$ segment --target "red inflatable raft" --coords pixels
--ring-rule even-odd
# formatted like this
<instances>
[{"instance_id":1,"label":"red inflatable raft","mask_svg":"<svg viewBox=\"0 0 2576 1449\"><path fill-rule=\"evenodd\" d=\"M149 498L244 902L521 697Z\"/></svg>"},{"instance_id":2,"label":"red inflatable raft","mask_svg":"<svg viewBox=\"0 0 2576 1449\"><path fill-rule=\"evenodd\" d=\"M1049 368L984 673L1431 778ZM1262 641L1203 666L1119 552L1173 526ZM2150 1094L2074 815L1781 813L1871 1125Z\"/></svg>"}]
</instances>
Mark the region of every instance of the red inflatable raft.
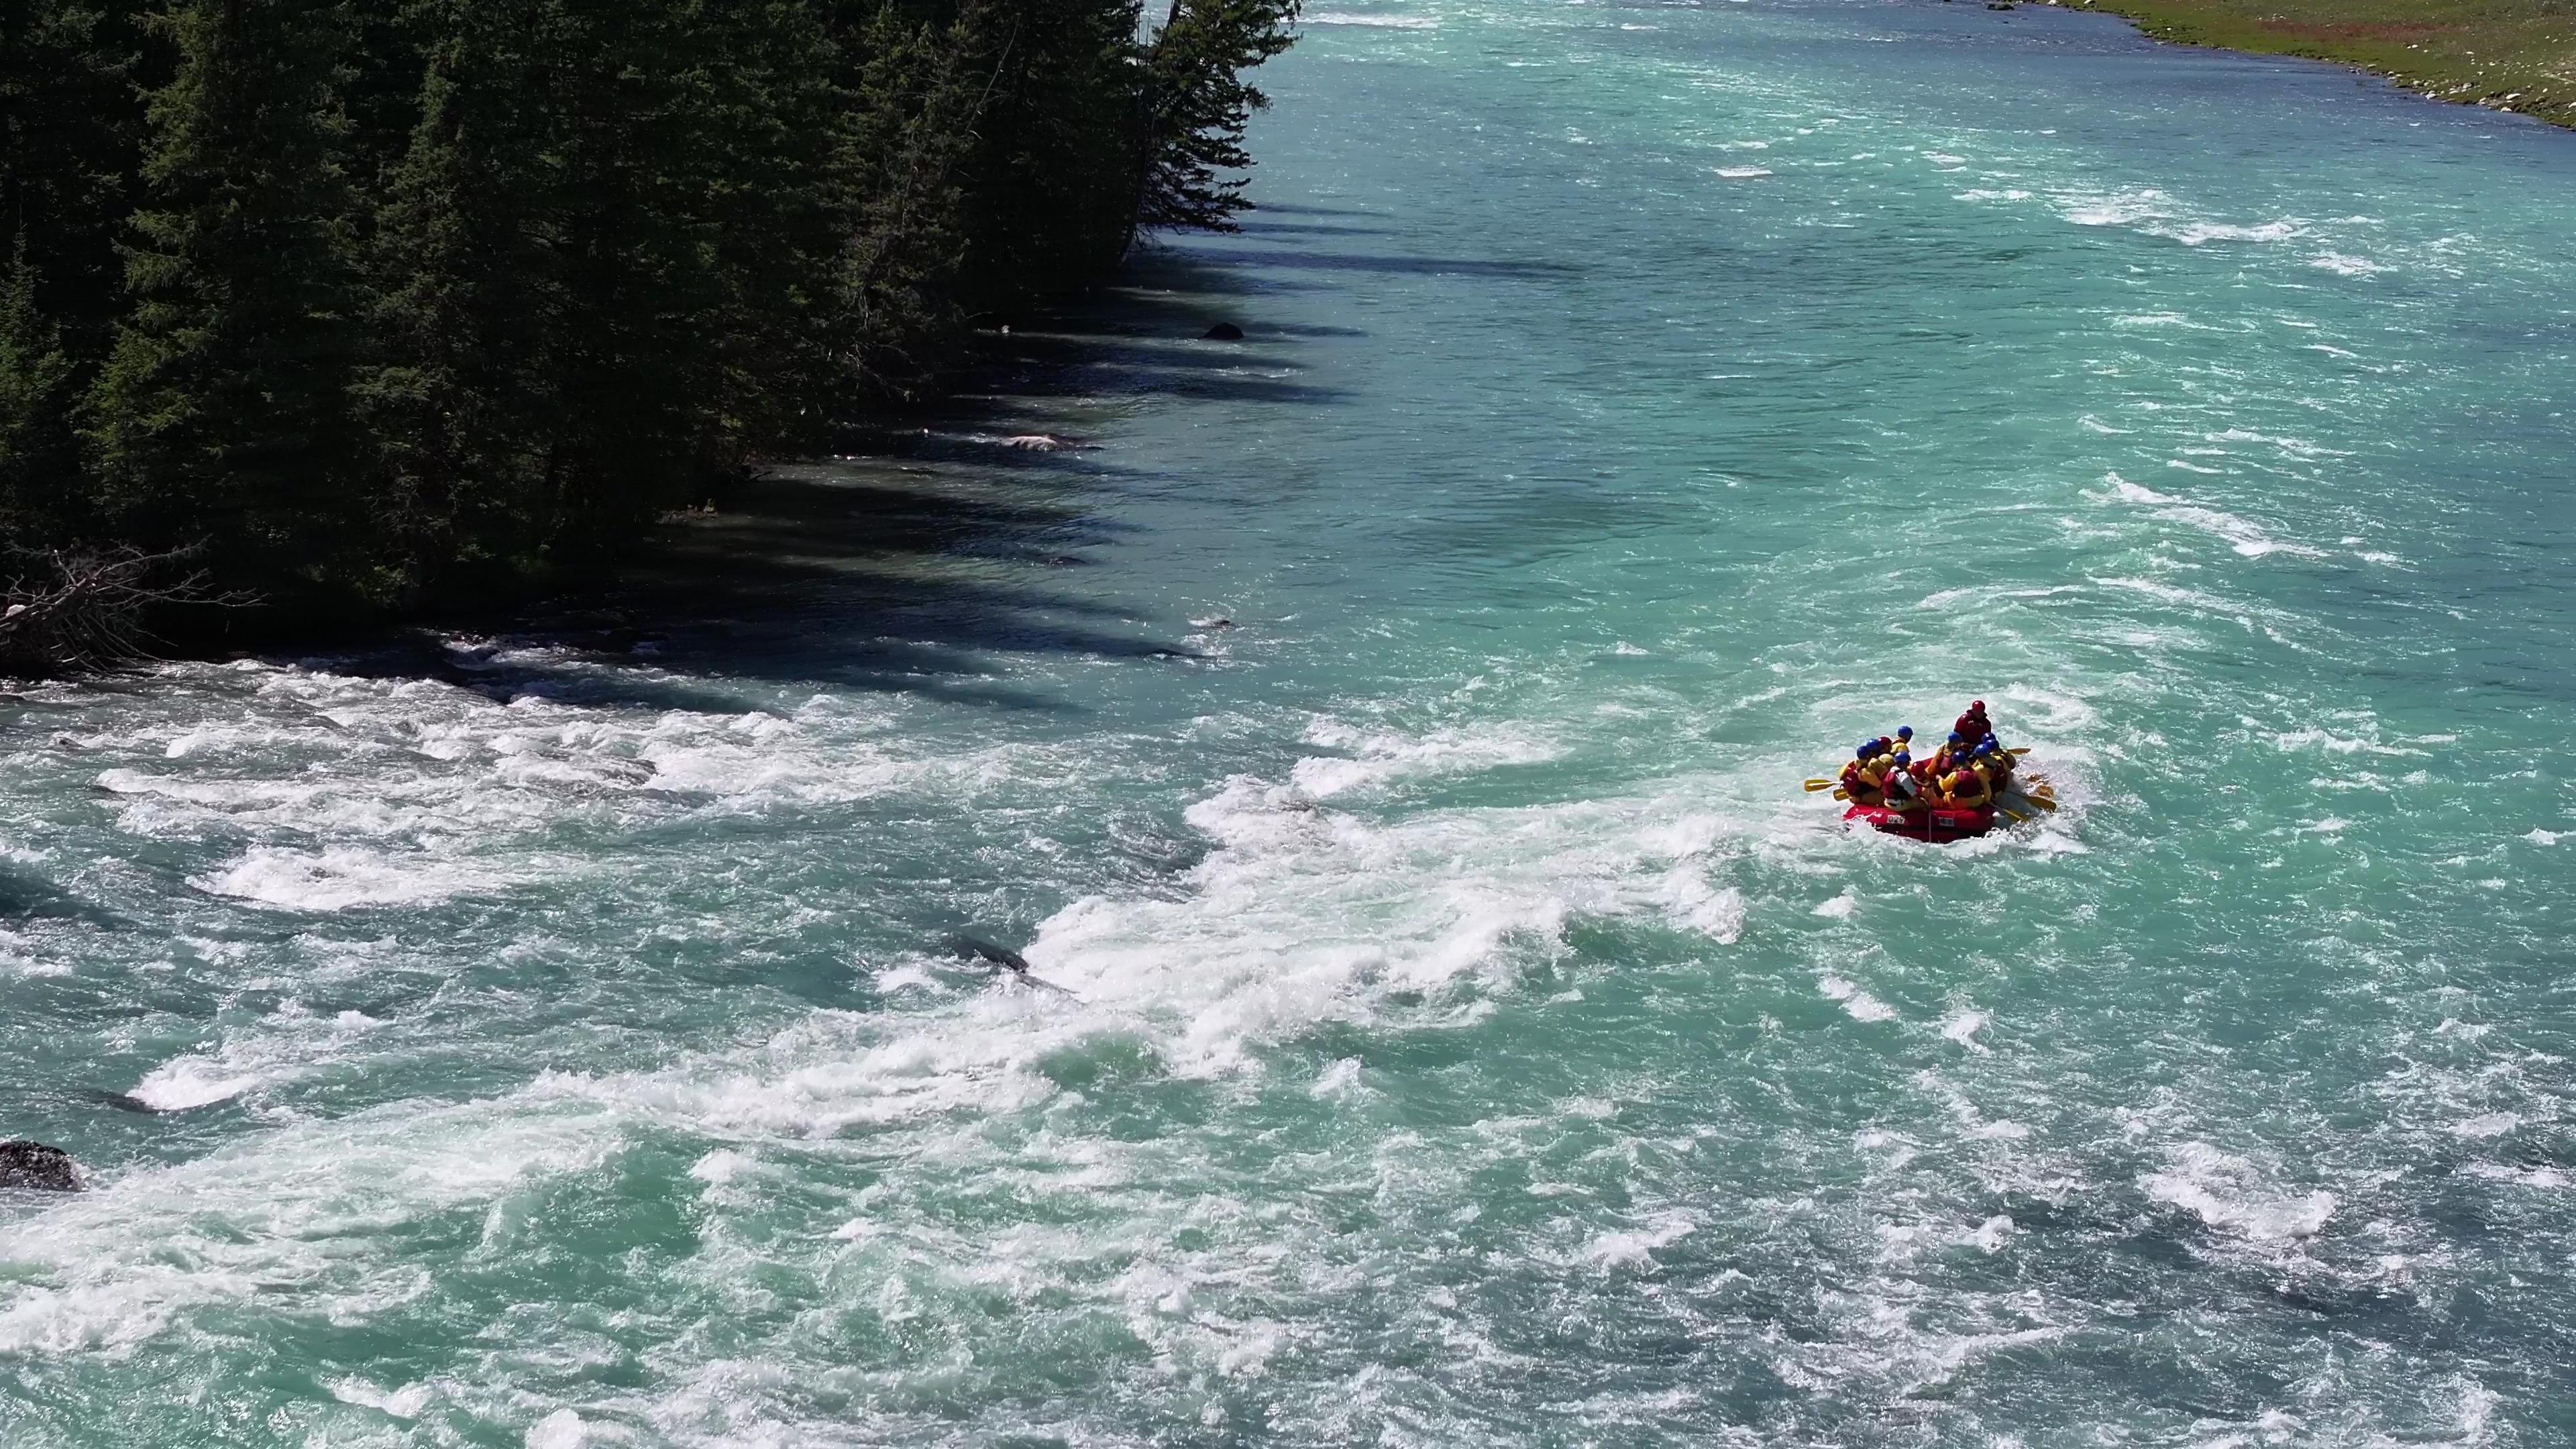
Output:
<instances>
[{"instance_id":1,"label":"red inflatable raft","mask_svg":"<svg viewBox=\"0 0 2576 1449\"><path fill-rule=\"evenodd\" d=\"M1901 812L1882 806L1852 804L1846 812L1844 820L1865 822L1881 832L1933 843L1946 843L1985 835L1995 827L1998 812L1991 808L1946 808Z\"/></svg>"}]
</instances>

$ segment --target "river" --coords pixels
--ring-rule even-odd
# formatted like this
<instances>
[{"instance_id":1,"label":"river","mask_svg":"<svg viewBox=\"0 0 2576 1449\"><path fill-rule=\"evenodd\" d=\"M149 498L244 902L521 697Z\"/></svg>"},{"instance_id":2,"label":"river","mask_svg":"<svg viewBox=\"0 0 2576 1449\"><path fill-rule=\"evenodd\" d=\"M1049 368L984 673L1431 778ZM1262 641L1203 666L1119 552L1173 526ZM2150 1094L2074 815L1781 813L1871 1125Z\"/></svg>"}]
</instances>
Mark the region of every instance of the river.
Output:
<instances>
[{"instance_id":1,"label":"river","mask_svg":"<svg viewBox=\"0 0 2576 1449\"><path fill-rule=\"evenodd\" d=\"M2575 1442L2576 1012L2569 983L2571 604L2576 135L2416 99L2334 67L2161 48L2090 14L1854 0L1622 5L1456 0L1325 6L1267 79L1255 213L1239 237L1181 240L1039 340L1057 359L894 458L796 469L779 487L809 514L708 523L794 586L664 627L160 668L138 679L30 688L0 711L5 1131L69 1147L93 1190L0 1203L0 1440L35 1445L2548 1444ZM1798 783L1899 722L1937 732L1972 695L2062 788L2062 809L2002 836L1942 849L1853 832ZM961 930L1022 950L1048 988L1014 984L943 944ZM1039 429L1093 446L1038 454L996 440Z\"/></svg>"}]
</instances>

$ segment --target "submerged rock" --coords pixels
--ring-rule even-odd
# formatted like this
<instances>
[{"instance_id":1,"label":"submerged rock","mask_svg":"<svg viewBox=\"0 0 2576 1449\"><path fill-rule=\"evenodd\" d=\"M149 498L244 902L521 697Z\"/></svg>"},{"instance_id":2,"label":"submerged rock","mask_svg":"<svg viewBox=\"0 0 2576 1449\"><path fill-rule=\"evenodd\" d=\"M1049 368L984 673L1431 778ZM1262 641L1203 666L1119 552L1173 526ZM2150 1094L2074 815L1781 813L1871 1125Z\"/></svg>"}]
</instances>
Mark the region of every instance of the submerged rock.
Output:
<instances>
[{"instance_id":1,"label":"submerged rock","mask_svg":"<svg viewBox=\"0 0 2576 1449\"><path fill-rule=\"evenodd\" d=\"M947 938L947 945L951 952L962 958L977 959L1023 974L1029 971L1029 964L1019 953L984 939L964 934L954 934Z\"/></svg>"},{"instance_id":2,"label":"submerged rock","mask_svg":"<svg viewBox=\"0 0 2576 1449\"><path fill-rule=\"evenodd\" d=\"M1244 339L1245 334L1239 326L1230 322L1219 322L1202 335L1206 340L1239 341Z\"/></svg>"},{"instance_id":3,"label":"submerged rock","mask_svg":"<svg viewBox=\"0 0 2576 1449\"><path fill-rule=\"evenodd\" d=\"M85 1185L76 1164L69 1154L61 1149L26 1140L0 1141L0 1188L19 1188L65 1192L81 1192Z\"/></svg>"}]
</instances>

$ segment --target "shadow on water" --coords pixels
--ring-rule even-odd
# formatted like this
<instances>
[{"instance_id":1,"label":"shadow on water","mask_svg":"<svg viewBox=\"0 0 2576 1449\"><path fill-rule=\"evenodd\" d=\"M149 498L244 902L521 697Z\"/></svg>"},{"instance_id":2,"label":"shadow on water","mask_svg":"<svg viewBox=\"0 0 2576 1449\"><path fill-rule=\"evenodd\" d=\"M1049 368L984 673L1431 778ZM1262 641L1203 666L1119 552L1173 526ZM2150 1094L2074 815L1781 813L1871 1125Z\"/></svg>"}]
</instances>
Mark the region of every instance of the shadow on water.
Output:
<instances>
[{"instance_id":1,"label":"shadow on water","mask_svg":"<svg viewBox=\"0 0 2576 1449\"><path fill-rule=\"evenodd\" d=\"M1166 395L1319 408L1344 402L1341 391L1300 381L1290 338L1361 335L1348 329L1265 329L1254 286L1219 257L1157 249L1109 286L979 340L980 355L960 394L934 413L844 429L834 458L777 464L719 498L713 510L673 518L656 530L609 591L475 627L498 641L445 639L429 632L331 664L341 672L437 680L502 701L531 696L595 705L739 714L757 707L747 685L787 681L919 694L993 707L1070 712L1074 703L1001 682L998 656L1052 653L1166 666L1194 659L1172 621L1145 620L1084 580L1083 570L1137 535L1107 505L1134 492L1180 485L1086 447L1081 433L1104 401ZM1242 341L1205 337L1220 321L1243 327Z\"/></svg>"},{"instance_id":2,"label":"shadow on water","mask_svg":"<svg viewBox=\"0 0 2576 1449\"><path fill-rule=\"evenodd\" d=\"M1338 236L1357 235L1392 235L1392 229L1381 227L1248 220L1238 223L1235 234L1247 236L1274 235L1290 236L1295 235Z\"/></svg>"},{"instance_id":3,"label":"shadow on water","mask_svg":"<svg viewBox=\"0 0 2576 1449\"><path fill-rule=\"evenodd\" d=\"M1243 265L1300 270L1337 271L1424 276L1453 275L1516 280L1554 280L1582 276L1583 268L1567 263L1448 257L1430 257L1230 247L1209 255Z\"/></svg>"}]
</instances>

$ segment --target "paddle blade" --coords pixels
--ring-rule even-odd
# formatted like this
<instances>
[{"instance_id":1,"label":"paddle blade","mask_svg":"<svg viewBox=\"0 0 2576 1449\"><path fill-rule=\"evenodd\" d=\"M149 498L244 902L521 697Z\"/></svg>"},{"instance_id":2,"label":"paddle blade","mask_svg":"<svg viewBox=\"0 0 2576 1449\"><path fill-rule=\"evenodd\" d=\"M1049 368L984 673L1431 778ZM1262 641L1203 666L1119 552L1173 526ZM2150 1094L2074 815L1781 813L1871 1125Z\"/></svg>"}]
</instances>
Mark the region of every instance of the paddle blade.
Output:
<instances>
[{"instance_id":1,"label":"paddle blade","mask_svg":"<svg viewBox=\"0 0 2576 1449\"><path fill-rule=\"evenodd\" d=\"M1803 787L1806 792L1813 793L1834 788L1837 782L1830 779L1810 778L1803 782Z\"/></svg>"}]
</instances>

